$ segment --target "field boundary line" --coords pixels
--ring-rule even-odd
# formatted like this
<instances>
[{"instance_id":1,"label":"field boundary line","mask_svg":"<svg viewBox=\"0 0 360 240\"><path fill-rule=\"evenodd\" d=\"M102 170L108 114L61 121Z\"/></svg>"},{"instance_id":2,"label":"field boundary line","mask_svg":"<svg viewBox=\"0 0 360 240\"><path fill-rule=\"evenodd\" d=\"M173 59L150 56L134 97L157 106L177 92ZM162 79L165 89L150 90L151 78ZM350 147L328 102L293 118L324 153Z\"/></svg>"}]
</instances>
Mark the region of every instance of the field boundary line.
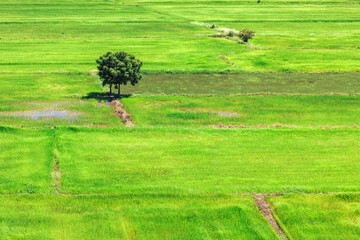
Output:
<instances>
[{"instance_id":1,"label":"field boundary line","mask_svg":"<svg viewBox=\"0 0 360 240\"><path fill-rule=\"evenodd\" d=\"M222 54L218 57L221 59L227 63L227 64L231 66L235 69L239 69L239 68L236 64L232 62L223 54Z\"/></svg>"},{"instance_id":2,"label":"field boundary line","mask_svg":"<svg viewBox=\"0 0 360 240\"><path fill-rule=\"evenodd\" d=\"M56 138L56 129L54 126L53 131L53 140L52 138L53 144L53 170L51 174L53 179L53 188L56 194L61 194L60 188L61 186L61 177L60 166L59 157L59 153L56 146L57 145Z\"/></svg>"},{"instance_id":3,"label":"field boundary line","mask_svg":"<svg viewBox=\"0 0 360 240\"><path fill-rule=\"evenodd\" d=\"M253 197L262 196L266 197L268 196L272 197L276 197L295 194L296 195L317 195L322 196L340 194L360 194L360 191L353 192L349 191L347 192L316 192L312 193L300 192L276 193L237 193L219 194L215 193L209 194L204 193L190 194L162 194L164 193L153 194L149 193L148 195L155 197L159 196L160 197L181 197L202 196L217 196L221 197L238 196L244 196ZM116 193L100 193L102 192L96 193L97 192L89 193L67 193L59 192L58 195L63 196L73 197L80 196L125 196L138 197L139 195L143 196L143 193L139 194L126 192L127 193L114 192ZM5 196L28 195L32 195L36 194L43 195L52 195L52 193L44 192L33 193L23 192L15 192L13 193L0 193L0 196Z\"/></svg>"},{"instance_id":4,"label":"field boundary line","mask_svg":"<svg viewBox=\"0 0 360 240\"><path fill-rule=\"evenodd\" d=\"M259 195L255 195L255 202L258 208L262 214L281 239L284 239L289 240L288 236L286 234L280 226L273 214L273 213L268 202L266 201L265 196L267 195L263 194L257 194Z\"/></svg>"},{"instance_id":5,"label":"field boundary line","mask_svg":"<svg viewBox=\"0 0 360 240\"><path fill-rule=\"evenodd\" d=\"M292 125L276 123L277 124L268 124L262 125L264 124L252 125L226 125L219 123L221 124L213 125L209 125L208 128L221 129L261 129L266 128L264 129L273 128L283 128L288 129L286 128L295 129L352 129L360 129L360 125L351 125L353 126L345 125L324 125L312 126L314 125L306 126Z\"/></svg>"}]
</instances>

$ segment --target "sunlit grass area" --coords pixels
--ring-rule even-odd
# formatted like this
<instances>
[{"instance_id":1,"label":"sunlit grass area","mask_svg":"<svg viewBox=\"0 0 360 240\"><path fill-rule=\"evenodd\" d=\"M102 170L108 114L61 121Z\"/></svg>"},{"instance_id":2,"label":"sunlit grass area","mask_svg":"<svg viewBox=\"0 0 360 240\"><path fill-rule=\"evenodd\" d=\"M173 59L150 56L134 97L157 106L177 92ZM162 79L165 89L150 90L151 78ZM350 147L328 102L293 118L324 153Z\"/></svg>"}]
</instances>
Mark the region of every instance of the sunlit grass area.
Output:
<instances>
[{"instance_id":1,"label":"sunlit grass area","mask_svg":"<svg viewBox=\"0 0 360 240\"><path fill-rule=\"evenodd\" d=\"M360 125L360 121L358 117L360 114L360 98L357 96L260 96L226 97L198 97L194 98L186 97L156 96L158 97L145 97L127 98L121 99L130 113L135 123L144 126L158 126L197 127L208 127L211 125L242 125L246 127L266 126L289 127L352 127Z\"/></svg>"},{"instance_id":2,"label":"sunlit grass area","mask_svg":"<svg viewBox=\"0 0 360 240\"><path fill-rule=\"evenodd\" d=\"M107 51L125 50L133 53L144 61L144 70L153 72L170 71L192 72L257 71L276 71L335 72L358 71L359 51L358 28L359 6L348 1L318 2L310 1L285 4L284 2L265 2L267 3L225 1L221 2L211 1L184 2L168 1L164 3L154 2L113 2L93 1L85 3L71 1L59 2L39 1L25 3L1 1L0 25L2 45L0 49L3 57L0 62L3 72L69 71L84 72L95 68L95 58ZM255 30L257 35L248 47L230 40L205 37L218 31L191 24L195 21L202 22L240 30L246 27ZM226 56L230 63L218 57L222 55Z\"/></svg>"},{"instance_id":3,"label":"sunlit grass area","mask_svg":"<svg viewBox=\"0 0 360 240\"><path fill-rule=\"evenodd\" d=\"M116 21L112 22L102 21L72 21L58 21L50 20L48 21L42 21L34 23L33 21L7 24L0 24L0 31L4 39L62 39L64 40L73 38L84 39L135 38L174 38L193 37L199 35L213 34L212 30L204 28L191 24L188 22L169 22L165 21L145 22L140 22L136 21L132 22L120 22Z\"/></svg>"},{"instance_id":4,"label":"sunlit grass area","mask_svg":"<svg viewBox=\"0 0 360 240\"><path fill-rule=\"evenodd\" d=\"M57 144L61 165L62 191L66 193L161 193L168 194L172 193L197 194L209 193L298 192L358 191L360 178L356 177L360 167L358 160L359 135L357 129L335 130L323 129L308 129L304 130L290 129L285 130L275 129L193 129L195 130L157 128L151 129L134 127L121 129L57 129Z\"/></svg>"},{"instance_id":5,"label":"sunlit grass area","mask_svg":"<svg viewBox=\"0 0 360 240\"><path fill-rule=\"evenodd\" d=\"M99 0L0 0L0 239L279 239L274 229L265 218L258 202L259 194L274 194L266 197L277 220L290 239L360 239L359 218L360 165L359 160L360 62L360 5L352 0L317 1L313 0L210 1L148 0L109 1ZM117 98L106 93L108 86L102 86L96 74L96 59L108 51L127 51L141 60L143 77L136 86L122 86L120 100L130 115L135 127L125 127L121 119L110 105L110 101ZM245 44L237 38L223 35L245 28L256 31L255 37Z\"/></svg>"},{"instance_id":6,"label":"sunlit grass area","mask_svg":"<svg viewBox=\"0 0 360 240\"><path fill-rule=\"evenodd\" d=\"M278 239L270 226L257 210L251 197L201 196L186 197L176 196L160 196L143 194L135 196L127 195L91 196L50 196L38 195L0 196L0 217L1 221L0 232L2 237L12 239L24 238L29 239L170 239L249 239L253 238L264 239Z\"/></svg>"},{"instance_id":7,"label":"sunlit grass area","mask_svg":"<svg viewBox=\"0 0 360 240\"><path fill-rule=\"evenodd\" d=\"M1 127L0 128L0 193L27 193L50 192L52 191L52 175L51 177L53 158L53 131L49 130L28 130L12 129Z\"/></svg>"},{"instance_id":8,"label":"sunlit grass area","mask_svg":"<svg viewBox=\"0 0 360 240\"><path fill-rule=\"evenodd\" d=\"M334 238L339 239L359 239L360 233L359 227L360 227L360 194L332 194L330 195L291 195L279 197L270 197L269 199L278 218L282 225L293 239L330 239Z\"/></svg>"},{"instance_id":9,"label":"sunlit grass area","mask_svg":"<svg viewBox=\"0 0 360 240\"><path fill-rule=\"evenodd\" d=\"M196 70L201 71L221 71L231 67L219 57L222 54L229 54L237 49L245 48L245 46L228 41L224 39L214 39L206 37L199 38L178 38L174 39L160 38L144 38L102 39L71 39L61 40L57 39L15 40L2 40L0 48L3 58L0 58L1 72L29 72L33 73L40 72L89 72L93 69L97 69L95 60L108 51L127 51L133 53L144 62L143 69L149 71L158 71L173 70L189 72Z\"/></svg>"}]
</instances>

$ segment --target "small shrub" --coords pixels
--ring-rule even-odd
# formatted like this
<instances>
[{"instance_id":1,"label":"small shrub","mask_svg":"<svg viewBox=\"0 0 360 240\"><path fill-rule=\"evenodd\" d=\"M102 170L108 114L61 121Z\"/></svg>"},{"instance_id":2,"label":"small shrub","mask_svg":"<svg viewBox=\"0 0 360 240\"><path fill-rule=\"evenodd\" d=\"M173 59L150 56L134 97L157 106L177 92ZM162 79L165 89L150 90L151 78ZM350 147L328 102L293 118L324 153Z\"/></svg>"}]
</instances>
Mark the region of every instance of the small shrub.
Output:
<instances>
[{"instance_id":1,"label":"small shrub","mask_svg":"<svg viewBox=\"0 0 360 240\"><path fill-rule=\"evenodd\" d=\"M244 29L240 31L239 34L239 39L240 37L243 41L247 43L249 39L251 39L255 36L255 32L251 30L247 29Z\"/></svg>"},{"instance_id":2,"label":"small shrub","mask_svg":"<svg viewBox=\"0 0 360 240\"><path fill-rule=\"evenodd\" d=\"M233 31L229 31L228 35L229 37L233 37L234 36L234 32Z\"/></svg>"}]
</instances>

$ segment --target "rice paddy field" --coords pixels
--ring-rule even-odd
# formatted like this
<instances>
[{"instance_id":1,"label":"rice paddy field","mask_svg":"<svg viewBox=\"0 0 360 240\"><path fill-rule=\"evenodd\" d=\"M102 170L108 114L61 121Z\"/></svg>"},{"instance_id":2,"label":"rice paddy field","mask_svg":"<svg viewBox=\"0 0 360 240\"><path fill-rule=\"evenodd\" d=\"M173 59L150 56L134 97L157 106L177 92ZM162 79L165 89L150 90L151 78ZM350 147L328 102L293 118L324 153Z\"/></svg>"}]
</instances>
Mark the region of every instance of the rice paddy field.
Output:
<instances>
[{"instance_id":1,"label":"rice paddy field","mask_svg":"<svg viewBox=\"0 0 360 240\"><path fill-rule=\"evenodd\" d=\"M77 0L50 1L46 0L0 0L0 239L297 239L360 239L360 3L352 0L315 1L311 0L211 1L169 0L165 1L135 0ZM114 113L113 98L107 94L108 86L102 86L96 72L96 58L109 51L127 51L143 61L143 79L135 86L122 86L119 100L130 115L133 124L130 128ZM236 32L245 28L254 30L257 35L246 44L240 44L235 37L219 37L223 30Z\"/></svg>"}]
</instances>

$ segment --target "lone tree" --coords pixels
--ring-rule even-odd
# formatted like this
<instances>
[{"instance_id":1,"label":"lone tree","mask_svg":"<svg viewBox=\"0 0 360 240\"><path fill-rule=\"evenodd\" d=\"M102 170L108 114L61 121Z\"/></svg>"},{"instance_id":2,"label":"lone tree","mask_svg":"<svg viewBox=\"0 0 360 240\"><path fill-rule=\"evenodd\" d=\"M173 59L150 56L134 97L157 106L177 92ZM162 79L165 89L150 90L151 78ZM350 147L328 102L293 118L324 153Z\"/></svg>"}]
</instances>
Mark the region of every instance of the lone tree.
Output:
<instances>
[{"instance_id":1,"label":"lone tree","mask_svg":"<svg viewBox=\"0 0 360 240\"><path fill-rule=\"evenodd\" d=\"M118 96L120 96L120 85L122 84L127 85L128 81L134 86L142 78L142 74L140 73L140 69L143 63L133 55L126 52L119 52L111 53L113 52L108 52L95 61L98 63L98 74L101 80L103 86L110 85L110 95L112 92L112 88L113 84L118 90Z\"/></svg>"},{"instance_id":2,"label":"lone tree","mask_svg":"<svg viewBox=\"0 0 360 240\"><path fill-rule=\"evenodd\" d=\"M240 31L239 34L239 38L241 38L246 44L250 38L251 39L255 36L255 32L251 30L247 29L244 29Z\"/></svg>"}]
</instances>

